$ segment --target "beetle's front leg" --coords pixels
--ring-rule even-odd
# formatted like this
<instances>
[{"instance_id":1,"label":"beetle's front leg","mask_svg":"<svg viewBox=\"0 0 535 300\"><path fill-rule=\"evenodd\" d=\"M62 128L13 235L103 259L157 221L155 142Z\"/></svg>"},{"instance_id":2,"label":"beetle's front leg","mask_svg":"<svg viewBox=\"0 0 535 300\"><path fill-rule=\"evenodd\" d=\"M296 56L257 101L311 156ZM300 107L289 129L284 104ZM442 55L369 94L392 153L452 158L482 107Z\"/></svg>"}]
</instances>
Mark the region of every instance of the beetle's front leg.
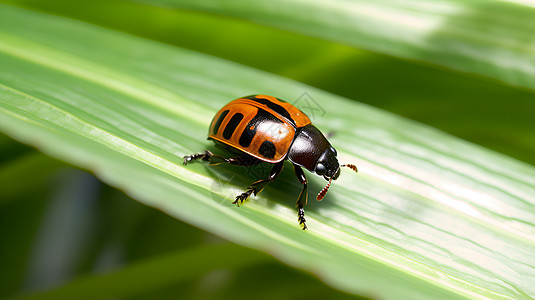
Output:
<instances>
[{"instance_id":1,"label":"beetle's front leg","mask_svg":"<svg viewBox=\"0 0 535 300\"><path fill-rule=\"evenodd\" d=\"M305 175L301 167L294 164L294 170L299 180L303 185L303 187L296 204L298 209L298 221L301 226L302 223L303 227L303 231L304 230L308 229L306 225L306 222L304 210L304 205L306 205L308 196L307 180Z\"/></svg>"}]
</instances>

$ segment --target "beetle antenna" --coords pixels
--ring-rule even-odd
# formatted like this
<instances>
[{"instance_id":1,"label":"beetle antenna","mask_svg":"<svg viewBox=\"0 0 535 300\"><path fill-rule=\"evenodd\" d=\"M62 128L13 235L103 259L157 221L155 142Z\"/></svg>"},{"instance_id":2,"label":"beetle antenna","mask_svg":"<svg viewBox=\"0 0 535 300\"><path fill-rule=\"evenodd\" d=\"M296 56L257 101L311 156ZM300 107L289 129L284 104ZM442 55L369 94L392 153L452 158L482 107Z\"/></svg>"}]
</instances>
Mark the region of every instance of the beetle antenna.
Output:
<instances>
[{"instance_id":1,"label":"beetle antenna","mask_svg":"<svg viewBox=\"0 0 535 300\"><path fill-rule=\"evenodd\" d=\"M317 196L317 200L320 201L324 198L326 194L329 189L333 178L331 177L329 180L328 184L319 192ZM358 172L358 170L356 166L352 164L344 164L339 167L339 169L342 167L346 167L356 172ZM336 174L338 171L334 173Z\"/></svg>"},{"instance_id":2,"label":"beetle antenna","mask_svg":"<svg viewBox=\"0 0 535 300\"><path fill-rule=\"evenodd\" d=\"M332 176L329 180L328 184L319 192L317 196L317 200L320 201L323 199L327 192L329 188L332 181Z\"/></svg>"},{"instance_id":3,"label":"beetle antenna","mask_svg":"<svg viewBox=\"0 0 535 300\"><path fill-rule=\"evenodd\" d=\"M356 166L352 164L346 164L339 166L342 167L347 167L358 173L358 170Z\"/></svg>"}]
</instances>

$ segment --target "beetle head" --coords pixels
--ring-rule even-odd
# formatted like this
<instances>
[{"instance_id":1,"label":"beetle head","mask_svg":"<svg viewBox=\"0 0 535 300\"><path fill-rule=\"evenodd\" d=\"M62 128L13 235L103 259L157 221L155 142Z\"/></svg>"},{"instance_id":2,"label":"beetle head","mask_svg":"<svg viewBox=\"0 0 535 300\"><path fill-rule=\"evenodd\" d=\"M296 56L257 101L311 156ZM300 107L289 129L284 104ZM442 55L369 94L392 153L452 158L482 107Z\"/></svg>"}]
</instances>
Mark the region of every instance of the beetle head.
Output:
<instances>
[{"instance_id":1,"label":"beetle head","mask_svg":"<svg viewBox=\"0 0 535 300\"><path fill-rule=\"evenodd\" d=\"M331 147L334 152L334 157L336 164L337 168L332 171L334 169L329 169L325 168L328 170L325 175L323 175L326 180L328 180L328 184L319 192L316 199L320 201L324 198L331 184L332 180L336 180L339 177L340 173L340 168L345 167L346 167L353 170L353 171L358 172L357 168L355 165L351 164L347 164L339 165L337 160L336 157L336 151ZM320 167L320 170L323 171L323 167ZM333 157L332 153L330 156L331 158ZM331 160L332 163L332 158ZM317 169L317 165L316 168Z\"/></svg>"},{"instance_id":2,"label":"beetle head","mask_svg":"<svg viewBox=\"0 0 535 300\"><path fill-rule=\"evenodd\" d=\"M316 163L315 168L315 173L323 176L326 180L337 179L340 173L339 164L337 157L337 153L335 149L330 145L321 155Z\"/></svg>"}]
</instances>

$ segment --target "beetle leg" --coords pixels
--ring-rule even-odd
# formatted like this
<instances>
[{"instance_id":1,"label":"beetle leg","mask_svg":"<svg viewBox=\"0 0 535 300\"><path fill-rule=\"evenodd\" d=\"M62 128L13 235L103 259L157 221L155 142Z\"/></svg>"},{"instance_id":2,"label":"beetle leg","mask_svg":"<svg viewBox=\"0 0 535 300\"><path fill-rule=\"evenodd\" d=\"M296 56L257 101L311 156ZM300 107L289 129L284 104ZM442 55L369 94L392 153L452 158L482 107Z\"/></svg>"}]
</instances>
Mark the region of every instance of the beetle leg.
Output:
<instances>
[{"instance_id":1,"label":"beetle leg","mask_svg":"<svg viewBox=\"0 0 535 300\"><path fill-rule=\"evenodd\" d=\"M304 205L306 205L308 196L307 180L303 171L301 167L297 165L294 164L294 170L299 180L303 185L303 188L301 192L297 201L298 215L298 222L303 225L303 230L307 230L306 222L304 210Z\"/></svg>"},{"instance_id":2,"label":"beetle leg","mask_svg":"<svg viewBox=\"0 0 535 300\"><path fill-rule=\"evenodd\" d=\"M263 190L264 187L269 183L275 180L281 172L283 168L284 164L284 160L274 165L268 178L259 180L250 185L246 191L236 197L233 203L237 205L241 204L252 194L256 195Z\"/></svg>"},{"instance_id":3,"label":"beetle leg","mask_svg":"<svg viewBox=\"0 0 535 300\"><path fill-rule=\"evenodd\" d=\"M190 162L194 160L201 159L208 162L213 155L213 153L207 150L206 149L204 153L197 153L190 155L184 156L184 159L183 164L186 165Z\"/></svg>"},{"instance_id":4,"label":"beetle leg","mask_svg":"<svg viewBox=\"0 0 535 300\"><path fill-rule=\"evenodd\" d=\"M214 154L206 149L204 153L198 153L186 156L184 156L184 165L186 165L190 162L194 160L201 159L204 161L209 161L210 165L217 165L223 163L228 163L233 165L244 166L252 166L257 164L261 161L250 157L245 156L237 157L226 158L222 156Z\"/></svg>"},{"instance_id":5,"label":"beetle leg","mask_svg":"<svg viewBox=\"0 0 535 300\"><path fill-rule=\"evenodd\" d=\"M234 165L240 166L244 166L248 167L249 166L253 166L259 164L261 161L255 158L253 158L249 156L239 156L241 157L236 157L226 158L220 157L225 160L223 161L225 162ZM220 163L222 162L216 162L212 163L211 161L211 165L215 165Z\"/></svg>"}]
</instances>

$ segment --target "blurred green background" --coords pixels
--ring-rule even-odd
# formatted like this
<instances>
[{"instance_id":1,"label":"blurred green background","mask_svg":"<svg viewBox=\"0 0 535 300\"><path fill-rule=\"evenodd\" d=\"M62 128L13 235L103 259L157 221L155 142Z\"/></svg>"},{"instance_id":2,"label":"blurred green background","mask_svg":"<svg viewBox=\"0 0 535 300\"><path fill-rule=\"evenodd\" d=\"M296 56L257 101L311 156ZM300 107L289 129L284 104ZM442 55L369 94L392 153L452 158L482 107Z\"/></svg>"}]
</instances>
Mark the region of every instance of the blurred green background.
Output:
<instances>
[{"instance_id":1,"label":"blurred green background","mask_svg":"<svg viewBox=\"0 0 535 300\"><path fill-rule=\"evenodd\" d=\"M531 164L535 164L535 95L531 89L512 86L497 80L460 72L424 62L407 60L257 24L247 20L206 12L157 6L134 1L54 1L25 0L0 2L75 19L161 42L197 51L284 76L394 113L425 124ZM5 136L0 136L2 197L0 203L0 297L59 286L75 278L147 261L157 263L158 259L174 252L205 244L221 245L227 242L130 199L125 194L101 183L90 174L48 157ZM334 298L357 298L328 287L313 275L288 267L265 254L236 246L241 257L250 256L252 262L239 267L213 266L180 282L158 287L148 295L143 293L132 295L130 299L218 298L299 299Z\"/></svg>"}]
</instances>

